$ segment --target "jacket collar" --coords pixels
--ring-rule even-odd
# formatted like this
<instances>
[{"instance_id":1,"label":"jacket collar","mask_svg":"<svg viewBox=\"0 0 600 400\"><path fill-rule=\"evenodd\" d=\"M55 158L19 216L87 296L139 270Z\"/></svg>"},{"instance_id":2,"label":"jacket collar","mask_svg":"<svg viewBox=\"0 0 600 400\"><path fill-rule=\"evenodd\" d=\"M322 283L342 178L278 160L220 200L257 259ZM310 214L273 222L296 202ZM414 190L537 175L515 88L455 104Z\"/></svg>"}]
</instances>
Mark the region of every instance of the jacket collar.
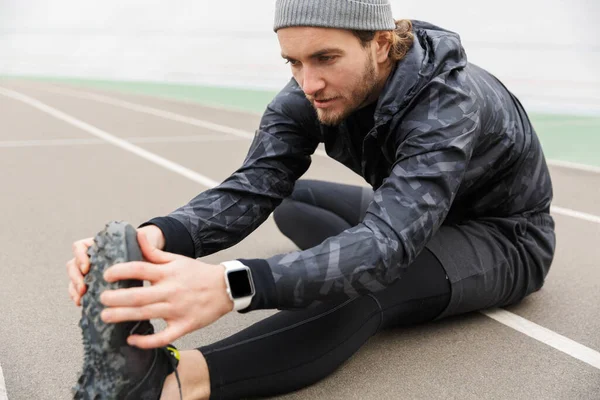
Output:
<instances>
[{"instance_id":1,"label":"jacket collar","mask_svg":"<svg viewBox=\"0 0 600 400\"><path fill-rule=\"evenodd\" d=\"M415 40L413 45L404 58L398 62L390 74L379 97L378 103L375 112L376 126L386 122L395 114L405 106L423 84L424 73L423 69L428 51L420 41L418 30L415 34Z\"/></svg>"}]
</instances>

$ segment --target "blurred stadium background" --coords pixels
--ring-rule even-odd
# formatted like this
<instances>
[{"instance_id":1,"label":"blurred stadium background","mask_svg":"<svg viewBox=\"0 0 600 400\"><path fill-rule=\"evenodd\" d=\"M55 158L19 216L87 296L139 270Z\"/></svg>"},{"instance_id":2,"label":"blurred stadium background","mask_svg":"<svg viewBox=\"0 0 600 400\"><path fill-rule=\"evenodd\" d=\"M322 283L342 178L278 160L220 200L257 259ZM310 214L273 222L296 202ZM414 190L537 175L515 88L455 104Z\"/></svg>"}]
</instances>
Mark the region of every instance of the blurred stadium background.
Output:
<instances>
[{"instance_id":1,"label":"blurred stadium background","mask_svg":"<svg viewBox=\"0 0 600 400\"><path fill-rule=\"evenodd\" d=\"M224 2L218 1L106 0L101 2L88 0L0 0L0 75L115 81L169 83L276 91L289 80L289 70L279 56L277 39L272 30L274 1L231 0ZM424 20L460 33L470 60L494 73L512 90L531 111L583 115L600 115L600 29L597 23L600 16L600 3L596 0L508 0L490 3L472 0L415 2L392 0L394 17ZM255 106L261 111L264 106L264 100Z\"/></svg>"}]
</instances>

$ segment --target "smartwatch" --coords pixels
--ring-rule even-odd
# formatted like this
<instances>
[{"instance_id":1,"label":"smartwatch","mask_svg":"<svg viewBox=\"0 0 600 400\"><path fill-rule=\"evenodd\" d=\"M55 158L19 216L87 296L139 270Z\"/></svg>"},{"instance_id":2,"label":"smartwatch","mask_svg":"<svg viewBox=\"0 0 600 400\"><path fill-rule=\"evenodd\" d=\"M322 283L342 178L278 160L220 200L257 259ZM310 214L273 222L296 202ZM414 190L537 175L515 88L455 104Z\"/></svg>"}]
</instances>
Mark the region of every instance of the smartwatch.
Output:
<instances>
[{"instance_id":1,"label":"smartwatch","mask_svg":"<svg viewBox=\"0 0 600 400\"><path fill-rule=\"evenodd\" d=\"M235 260L221 263L225 268L224 276L227 288L227 292L234 305L233 310L238 311L246 308L250 305L252 298L255 294L255 289L250 268L239 261Z\"/></svg>"}]
</instances>

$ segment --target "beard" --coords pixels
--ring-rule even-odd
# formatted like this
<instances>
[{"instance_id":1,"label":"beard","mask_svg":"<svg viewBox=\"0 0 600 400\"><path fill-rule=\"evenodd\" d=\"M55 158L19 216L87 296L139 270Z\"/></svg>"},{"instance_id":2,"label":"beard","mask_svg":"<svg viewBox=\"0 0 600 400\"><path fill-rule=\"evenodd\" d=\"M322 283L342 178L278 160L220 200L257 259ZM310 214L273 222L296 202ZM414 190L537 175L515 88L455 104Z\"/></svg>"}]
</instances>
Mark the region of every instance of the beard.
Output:
<instances>
[{"instance_id":1,"label":"beard","mask_svg":"<svg viewBox=\"0 0 600 400\"><path fill-rule=\"evenodd\" d=\"M339 94L336 96L328 95L327 98L340 97L343 102L341 107L335 110L323 109L315 108L314 99L326 98L319 93L314 96L307 97L315 109L320 123L330 126L337 126L351 114L358 109L362 107L376 90L378 85L377 74L374 67L371 53L369 52L363 71L360 77L349 83L348 87L353 88L348 95Z\"/></svg>"}]
</instances>

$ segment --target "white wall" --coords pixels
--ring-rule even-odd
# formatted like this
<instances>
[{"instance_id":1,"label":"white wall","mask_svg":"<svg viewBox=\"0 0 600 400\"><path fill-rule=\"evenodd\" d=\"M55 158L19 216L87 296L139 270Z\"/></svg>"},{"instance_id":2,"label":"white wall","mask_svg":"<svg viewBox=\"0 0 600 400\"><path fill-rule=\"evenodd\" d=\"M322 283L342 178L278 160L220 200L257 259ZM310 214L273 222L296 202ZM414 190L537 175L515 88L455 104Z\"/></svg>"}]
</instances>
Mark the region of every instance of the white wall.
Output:
<instances>
[{"instance_id":1,"label":"white wall","mask_svg":"<svg viewBox=\"0 0 600 400\"><path fill-rule=\"evenodd\" d=\"M0 0L0 74L63 76L131 80L165 81L278 89L289 79L289 71L280 58L278 43L272 29L274 0L233 0L221 1L173 0ZM460 33L470 60L496 74L530 109L600 114L600 29L596 24L600 16L600 0L508 0L491 2L471 0L433 0L424 2L391 0L395 17L421 19Z\"/></svg>"}]
</instances>

